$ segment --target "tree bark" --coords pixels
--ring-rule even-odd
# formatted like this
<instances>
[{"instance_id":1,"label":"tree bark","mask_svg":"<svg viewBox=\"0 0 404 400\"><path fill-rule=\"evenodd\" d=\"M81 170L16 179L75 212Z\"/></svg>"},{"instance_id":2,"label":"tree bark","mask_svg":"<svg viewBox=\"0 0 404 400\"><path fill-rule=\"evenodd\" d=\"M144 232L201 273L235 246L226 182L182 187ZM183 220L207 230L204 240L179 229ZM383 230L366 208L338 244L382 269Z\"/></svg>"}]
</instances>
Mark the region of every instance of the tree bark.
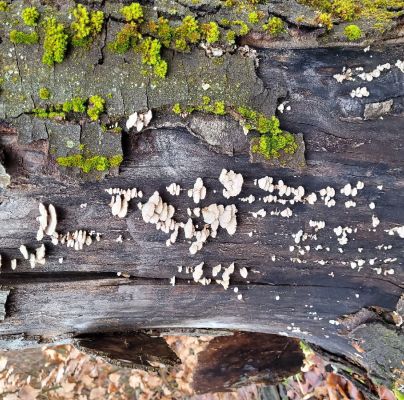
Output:
<instances>
[{"instance_id":1,"label":"tree bark","mask_svg":"<svg viewBox=\"0 0 404 400\"><path fill-rule=\"evenodd\" d=\"M395 380L403 358L402 313L400 298L403 292L403 239L385 231L404 224L404 173L403 140L404 74L396 67L378 79L366 84L371 96L353 100L349 93L363 81L339 83L332 77L346 67L362 67L367 71L387 62L393 65L403 52L404 46L382 44L368 53L352 48L258 49L259 67L246 96L263 109L274 110L280 102L287 101L292 110L278 115L283 129L304 136L306 167L302 169L281 168L270 163L250 163L249 140L231 118L196 114L180 120L159 108L151 125L140 134L124 132L122 136L123 163L117 175L112 173L103 180L89 181L81 175L78 179L57 168L52 153L52 130L79 137L96 125L87 122L58 125L48 121L39 126L25 115L9 117L1 123L0 142L7 173L11 175L11 185L0 192L0 251L3 262L0 285L0 347L8 349L48 343L63 343L75 338L85 347L84 337L90 334L100 350L118 339L113 334L153 329L163 333L168 329L238 331L265 333L302 339L367 371L378 382L390 384ZM111 217L107 188L138 188L145 193L144 201L156 190L175 208L177 221L187 222L187 209L196 206L185 194L173 198L164 189L174 181L185 189L192 188L197 177L203 177L209 195L203 204L235 204L238 210L238 228L234 237L222 232L193 257L189 252L189 244L182 234L174 245L166 248L167 235L144 223L133 199L126 219ZM40 246L35 239L39 202L55 205L59 217L58 232L64 233L78 229L100 232L103 238L80 252L62 245L54 246L46 237L46 264L32 269L17 251L22 243L32 250ZM336 189L337 206L328 208L319 200L314 206L299 204L292 206L293 216L289 220L269 213L282 207L260 201L266 194L253 181L267 175L296 187L302 185L308 193L330 186ZM207 270L218 264L248 268L249 274L245 280L236 272L227 291L217 284L206 286L194 284L184 268L202 263ZM245 184L239 197L225 201L218 178L223 167L243 174ZM325 221L326 228L304 243L299 252L293 237L300 229L314 235L308 220ZM355 199L357 207L345 208L347 198L339 192L348 183L355 184L362 180L366 186ZM350 226L354 230L346 247L339 245L333 228ZM368 104L394 100L385 115L371 114ZM192 53L177 61L186 70L196 62ZM232 57L226 61L226 74L235 82L238 78L232 75ZM266 218L254 218L252 213L266 208ZM254 195L256 200L252 205L239 199ZM11 270L10 260L18 258L17 270ZM372 216L377 216L381 224L373 227ZM22 135L22 121L31 124ZM111 147L121 145L119 134ZM174 287L169 282L174 275L177 281ZM242 300L233 291L237 287ZM124 104L123 114L130 112ZM376 209L368 208L373 201Z\"/></svg>"}]
</instances>

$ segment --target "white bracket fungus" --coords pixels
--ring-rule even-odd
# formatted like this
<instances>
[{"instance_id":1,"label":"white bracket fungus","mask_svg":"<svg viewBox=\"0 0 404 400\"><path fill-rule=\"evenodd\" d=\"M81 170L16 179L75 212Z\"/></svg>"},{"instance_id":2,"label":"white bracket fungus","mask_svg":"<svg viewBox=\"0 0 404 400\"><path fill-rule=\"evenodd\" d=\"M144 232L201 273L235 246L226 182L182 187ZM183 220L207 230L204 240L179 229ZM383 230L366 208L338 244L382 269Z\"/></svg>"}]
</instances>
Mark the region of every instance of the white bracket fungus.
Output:
<instances>
[{"instance_id":1,"label":"white bracket fungus","mask_svg":"<svg viewBox=\"0 0 404 400\"><path fill-rule=\"evenodd\" d=\"M249 202L247 203L252 204L255 200L255 196L251 194L247 197L243 198L239 198L240 201L245 202Z\"/></svg>"},{"instance_id":2,"label":"white bracket fungus","mask_svg":"<svg viewBox=\"0 0 404 400\"><path fill-rule=\"evenodd\" d=\"M396 67L400 69L403 74L404 72L404 61L400 60L397 60L395 64Z\"/></svg>"},{"instance_id":3,"label":"white bracket fungus","mask_svg":"<svg viewBox=\"0 0 404 400\"><path fill-rule=\"evenodd\" d=\"M120 218L126 217L128 211L129 201L134 198L143 198L143 193L135 188L125 190L117 188L110 188L104 190L112 196L111 201L109 205L111 208L111 212L113 216L117 216Z\"/></svg>"},{"instance_id":4,"label":"white bracket fungus","mask_svg":"<svg viewBox=\"0 0 404 400\"><path fill-rule=\"evenodd\" d=\"M193 198L194 203L198 203L206 197L206 187L204 186L202 178L198 177L194 185L193 189L189 189L188 192L188 196L192 198Z\"/></svg>"},{"instance_id":5,"label":"white bracket fungus","mask_svg":"<svg viewBox=\"0 0 404 400\"><path fill-rule=\"evenodd\" d=\"M225 206L216 204L212 204L202 209L202 215L205 223L209 224L212 230L211 235L215 239L219 225L221 228L226 229L229 235L233 235L236 231L237 227L237 220L236 215L238 210L234 204Z\"/></svg>"},{"instance_id":6,"label":"white bracket fungus","mask_svg":"<svg viewBox=\"0 0 404 400\"><path fill-rule=\"evenodd\" d=\"M45 234L51 236L56 232L57 222L57 216L55 208L51 203L47 208L41 203L39 203L39 210L40 216L36 218L40 225L36 237L37 241L41 241Z\"/></svg>"},{"instance_id":7,"label":"white bracket fungus","mask_svg":"<svg viewBox=\"0 0 404 400\"><path fill-rule=\"evenodd\" d=\"M338 80L336 81L340 83L341 83L345 80L349 80L353 81L354 79L352 76L352 70L349 68L343 67L342 72L341 74L337 74L333 75L334 79Z\"/></svg>"},{"instance_id":8,"label":"white bracket fungus","mask_svg":"<svg viewBox=\"0 0 404 400\"><path fill-rule=\"evenodd\" d=\"M173 183L166 187L166 190L173 196L178 196L180 195L180 191L181 189L180 185L176 184L177 183Z\"/></svg>"},{"instance_id":9,"label":"white bracket fungus","mask_svg":"<svg viewBox=\"0 0 404 400\"><path fill-rule=\"evenodd\" d=\"M399 237L404 239L404 224L403 226L395 227L388 230L385 230L386 233L391 236L397 234Z\"/></svg>"},{"instance_id":10,"label":"white bracket fungus","mask_svg":"<svg viewBox=\"0 0 404 400\"><path fill-rule=\"evenodd\" d=\"M223 196L228 199L231 197L237 196L241 192L244 180L242 175L240 173L236 174L233 170L227 171L226 169L222 169L219 179L220 183L224 186L223 192Z\"/></svg>"},{"instance_id":11,"label":"white bracket fungus","mask_svg":"<svg viewBox=\"0 0 404 400\"><path fill-rule=\"evenodd\" d=\"M135 126L136 126L137 133L138 132L140 132L143 128L148 126L152 118L152 110L149 110L145 113L138 113L136 112L130 115L126 123L126 127L128 130Z\"/></svg>"},{"instance_id":12,"label":"white bracket fungus","mask_svg":"<svg viewBox=\"0 0 404 400\"><path fill-rule=\"evenodd\" d=\"M222 274L222 279L218 280L216 280L217 283L222 285L225 290L227 290L229 286L230 282L230 277L234 272L235 266L233 262L229 267L225 268Z\"/></svg>"},{"instance_id":13,"label":"white bracket fungus","mask_svg":"<svg viewBox=\"0 0 404 400\"><path fill-rule=\"evenodd\" d=\"M351 91L350 96L353 98L358 97L356 98L368 97L370 94L366 87L359 87Z\"/></svg>"},{"instance_id":14,"label":"white bracket fungus","mask_svg":"<svg viewBox=\"0 0 404 400\"><path fill-rule=\"evenodd\" d=\"M175 208L171 205L164 202L157 191L155 191L145 204L139 203L139 207L141 210L143 219L146 223L150 223L155 224L157 229L162 231L165 233L169 233L170 231L175 229L176 225L175 221L172 218L175 212Z\"/></svg>"},{"instance_id":15,"label":"white bracket fungus","mask_svg":"<svg viewBox=\"0 0 404 400\"><path fill-rule=\"evenodd\" d=\"M28 260L29 258L29 254L26 246L25 245L21 245L19 249L25 260Z\"/></svg>"}]
</instances>

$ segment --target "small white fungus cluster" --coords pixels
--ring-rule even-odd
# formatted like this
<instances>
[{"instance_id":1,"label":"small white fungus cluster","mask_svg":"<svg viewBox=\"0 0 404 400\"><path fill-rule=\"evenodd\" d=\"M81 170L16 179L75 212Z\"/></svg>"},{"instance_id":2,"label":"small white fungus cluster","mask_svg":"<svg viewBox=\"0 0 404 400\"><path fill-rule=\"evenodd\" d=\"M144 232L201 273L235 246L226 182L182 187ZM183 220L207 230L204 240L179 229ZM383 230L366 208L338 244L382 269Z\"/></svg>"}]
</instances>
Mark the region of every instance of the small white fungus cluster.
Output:
<instances>
[{"instance_id":1,"label":"small white fungus cluster","mask_svg":"<svg viewBox=\"0 0 404 400\"><path fill-rule=\"evenodd\" d=\"M46 249L44 244L43 243L40 247L35 250L35 252L31 253L30 253L25 245L21 245L19 249L25 260L29 260L31 268L35 268L36 264L43 265L46 263L45 256Z\"/></svg>"},{"instance_id":2,"label":"small white fungus cluster","mask_svg":"<svg viewBox=\"0 0 404 400\"><path fill-rule=\"evenodd\" d=\"M321 199L328 208L332 207L336 205L335 199L334 199L336 192L335 194L335 189L329 186L327 186L327 187L320 190L319 192Z\"/></svg>"},{"instance_id":3,"label":"small white fungus cluster","mask_svg":"<svg viewBox=\"0 0 404 400\"><path fill-rule=\"evenodd\" d=\"M370 72L364 72L358 75L360 79L370 82L375 78L379 78L381 74L384 70L389 70L391 69L391 65L390 63L386 63L382 65L378 65L375 69Z\"/></svg>"},{"instance_id":4,"label":"small white fungus cluster","mask_svg":"<svg viewBox=\"0 0 404 400\"><path fill-rule=\"evenodd\" d=\"M216 204L212 204L202 209L202 214L204 222L210 225L211 235L214 239L216 237L218 228L219 226L224 229L226 229L229 235L234 235L236 231L237 227L237 220L236 215L238 210L234 204L225 206Z\"/></svg>"},{"instance_id":5,"label":"small white fungus cluster","mask_svg":"<svg viewBox=\"0 0 404 400\"><path fill-rule=\"evenodd\" d=\"M353 98L357 98L368 97L370 94L367 88L365 87L359 87L351 91L350 96Z\"/></svg>"},{"instance_id":6,"label":"small white fungus cluster","mask_svg":"<svg viewBox=\"0 0 404 400\"><path fill-rule=\"evenodd\" d=\"M404 240L404 225L402 226L394 227L387 230L384 232L388 233L388 235L392 236L396 234L401 238L403 238Z\"/></svg>"},{"instance_id":7,"label":"small white fungus cluster","mask_svg":"<svg viewBox=\"0 0 404 400\"><path fill-rule=\"evenodd\" d=\"M54 234L52 238L52 243L55 245L62 244L60 245L65 245L69 248L74 248L76 251L83 250L84 246L89 246L95 241L100 241L100 234L93 231L88 232L85 230L76 230L73 232L68 232L65 234Z\"/></svg>"},{"instance_id":8,"label":"small white fungus cluster","mask_svg":"<svg viewBox=\"0 0 404 400\"><path fill-rule=\"evenodd\" d=\"M309 222L309 226L312 227L314 227L316 232L320 230L325 228L325 221L318 221L310 220Z\"/></svg>"},{"instance_id":9,"label":"small white fungus cluster","mask_svg":"<svg viewBox=\"0 0 404 400\"><path fill-rule=\"evenodd\" d=\"M396 67L400 69L403 74L404 72L404 61L400 60L397 60L395 64Z\"/></svg>"},{"instance_id":10,"label":"small white fungus cluster","mask_svg":"<svg viewBox=\"0 0 404 400\"><path fill-rule=\"evenodd\" d=\"M338 80L336 81L340 83L341 83L346 80L347 80L353 81L354 79L352 76L352 70L349 68L343 67L342 72L341 74L337 74L333 75L334 79Z\"/></svg>"},{"instance_id":11,"label":"small white fungus cluster","mask_svg":"<svg viewBox=\"0 0 404 400\"><path fill-rule=\"evenodd\" d=\"M353 231L354 230L350 227L345 227L339 226L336 228L334 228L334 233L336 234L337 238L338 241L341 246L346 245L348 242L348 238L347 234L351 234Z\"/></svg>"},{"instance_id":12,"label":"small white fungus cluster","mask_svg":"<svg viewBox=\"0 0 404 400\"><path fill-rule=\"evenodd\" d=\"M142 214L143 220L147 223L155 224L157 229L167 233L175 229L177 223L173 220L173 216L175 212L175 208L171 205L164 202L160 196L158 191L155 191L145 204L139 203L138 202L138 206Z\"/></svg>"},{"instance_id":13,"label":"small white fungus cluster","mask_svg":"<svg viewBox=\"0 0 404 400\"><path fill-rule=\"evenodd\" d=\"M40 225L36 237L37 241L41 241L44 237L45 234L51 236L56 232L57 222L57 216L55 208L51 203L48 208L43 204L39 202L39 210L40 216L36 218Z\"/></svg>"},{"instance_id":14,"label":"small white fungus cluster","mask_svg":"<svg viewBox=\"0 0 404 400\"><path fill-rule=\"evenodd\" d=\"M241 192L244 180L242 175L240 173L236 173L232 170L228 171L226 169L222 169L219 179L220 183L224 186L223 192L223 196L228 199L236 196Z\"/></svg>"},{"instance_id":15,"label":"small white fungus cluster","mask_svg":"<svg viewBox=\"0 0 404 400\"><path fill-rule=\"evenodd\" d=\"M113 216L117 216L120 218L126 217L128 211L129 201L134 198L142 198L143 196L142 191L138 191L137 188L129 189L126 190L117 188L110 188L104 190L112 196L111 201L109 205L111 208L111 212Z\"/></svg>"},{"instance_id":16,"label":"small white fungus cluster","mask_svg":"<svg viewBox=\"0 0 404 400\"><path fill-rule=\"evenodd\" d=\"M194 203L198 204L201 200L205 199L206 195L206 188L204 185L202 178L198 177L195 182L193 188L188 190L188 196L192 198L193 198Z\"/></svg>"},{"instance_id":17,"label":"small white fungus cluster","mask_svg":"<svg viewBox=\"0 0 404 400\"><path fill-rule=\"evenodd\" d=\"M152 110L149 110L145 113L138 113L136 112L130 115L126 123L126 127L129 131L132 127L136 127L137 132L140 132L143 128L148 126L151 121L152 117Z\"/></svg>"},{"instance_id":18,"label":"small white fungus cluster","mask_svg":"<svg viewBox=\"0 0 404 400\"><path fill-rule=\"evenodd\" d=\"M179 196L180 194L181 189L180 185L179 185L175 183L171 183L168 187L166 187L167 192L173 196Z\"/></svg>"}]
</instances>

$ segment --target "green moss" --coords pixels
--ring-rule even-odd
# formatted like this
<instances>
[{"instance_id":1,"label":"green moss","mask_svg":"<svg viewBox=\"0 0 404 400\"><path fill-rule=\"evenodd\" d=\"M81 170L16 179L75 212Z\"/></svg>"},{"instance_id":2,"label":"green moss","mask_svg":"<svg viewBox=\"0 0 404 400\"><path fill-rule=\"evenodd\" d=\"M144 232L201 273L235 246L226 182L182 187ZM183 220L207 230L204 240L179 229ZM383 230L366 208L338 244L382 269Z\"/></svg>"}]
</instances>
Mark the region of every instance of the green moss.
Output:
<instances>
[{"instance_id":1,"label":"green moss","mask_svg":"<svg viewBox=\"0 0 404 400\"><path fill-rule=\"evenodd\" d=\"M248 26L244 21L240 20L233 20L235 21L231 21L231 25L234 26L238 26L239 28L238 32L235 33L239 36L245 36L249 31L250 30Z\"/></svg>"},{"instance_id":2,"label":"green moss","mask_svg":"<svg viewBox=\"0 0 404 400\"><path fill-rule=\"evenodd\" d=\"M351 21L363 18L374 20L374 28L383 30L389 26L389 21L394 18L398 17L403 14L404 6L404 0L298 0L299 2L313 7L323 13L330 13L333 18L339 18L346 21Z\"/></svg>"},{"instance_id":3,"label":"green moss","mask_svg":"<svg viewBox=\"0 0 404 400\"><path fill-rule=\"evenodd\" d=\"M220 32L219 27L217 23L212 21L212 22L205 23L201 25L201 29L204 37L208 43L216 43L220 38Z\"/></svg>"},{"instance_id":4,"label":"green moss","mask_svg":"<svg viewBox=\"0 0 404 400\"><path fill-rule=\"evenodd\" d=\"M99 119L99 115L105 110L105 101L101 96L97 95L94 95L89 98L89 106L87 110L87 113L91 120L95 121Z\"/></svg>"},{"instance_id":5,"label":"green moss","mask_svg":"<svg viewBox=\"0 0 404 400\"><path fill-rule=\"evenodd\" d=\"M138 30L138 25L134 22L125 25L120 32L119 31L116 38L114 42L109 43L108 47L113 51L119 54L124 54L139 41L142 37Z\"/></svg>"},{"instance_id":6,"label":"green moss","mask_svg":"<svg viewBox=\"0 0 404 400\"><path fill-rule=\"evenodd\" d=\"M229 30L226 34L226 39L229 44L234 44L236 39L236 32L232 30Z\"/></svg>"},{"instance_id":7,"label":"green moss","mask_svg":"<svg viewBox=\"0 0 404 400\"><path fill-rule=\"evenodd\" d=\"M254 11L249 13L248 18L249 22L253 24L257 24L258 23L260 18L259 19L259 15L258 12Z\"/></svg>"},{"instance_id":8,"label":"green moss","mask_svg":"<svg viewBox=\"0 0 404 400\"><path fill-rule=\"evenodd\" d=\"M278 17L271 17L266 24L263 25L263 29L267 32L272 36L278 36L286 31L285 29L285 25L282 19Z\"/></svg>"},{"instance_id":9,"label":"green moss","mask_svg":"<svg viewBox=\"0 0 404 400\"><path fill-rule=\"evenodd\" d=\"M28 45L37 44L39 40L38 34L36 32L26 33L21 31L13 30L10 33L9 38L12 43L17 44L24 44Z\"/></svg>"},{"instance_id":10,"label":"green moss","mask_svg":"<svg viewBox=\"0 0 404 400\"><path fill-rule=\"evenodd\" d=\"M115 155L110 157L97 155L98 156L94 156L86 157L81 154L77 154L68 156L55 158L58 165L63 167L70 168L80 168L84 173L88 173L95 170L96 171L104 172L111 168L117 167L122 163L123 159L122 155Z\"/></svg>"},{"instance_id":11,"label":"green moss","mask_svg":"<svg viewBox=\"0 0 404 400\"><path fill-rule=\"evenodd\" d=\"M344 34L348 41L354 41L359 40L362 36L362 32L360 28L356 25L347 25L344 30Z\"/></svg>"},{"instance_id":12,"label":"green moss","mask_svg":"<svg viewBox=\"0 0 404 400\"><path fill-rule=\"evenodd\" d=\"M269 159L273 158L277 158L281 155L281 151L287 154L293 154L297 151L298 146L293 135L288 132L282 132L282 134L264 134L260 136L257 143L252 146L252 151L260 154Z\"/></svg>"},{"instance_id":13,"label":"green moss","mask_svg":"<svg viewBox=\"0 0 404 400\"><path fill-rule=\"evenodd\" d=\"M71 24L71 28L74 33L72 39L72 44L76 46L83 46L89 43L94 35L101 32L104 20L104 13L101 11L93 11L89 12L86 7L81 4L77 4L73 11L73 15L76 20Z\"/></svg>"},{"instance_id":14,"label":"green moss","mask_svg":"<svg viewBox=\"0 0 404 400\"><path fill-rule=\"evenodd\" d=\"M131 3L130 5L122 7L120 11L121 13L124 17L127 22L138 21L142 20L143 18L143 11L142 6L138 3Z\"/></svg>"},{"instance_id":15,"label":"green moss","mask_svg":"<svg viewBox=\"0 0 404 400\"><path fill-rule=\"evenodd\" d=\"M121 155L116 155L109 158L110 167L112 168L115 167L119 167L123 160L123 156Z\"/></svg>"},{"instance_id":16,"label":"green moss","mask_svg":"<svg viewBox=\"0 0 404 400\"><path fill-rule=\"evenodd\" d=\"M79 113L82 113L86 112L86 98L76 97L72 99L71 104L71 111ZM66 105L66 102L63 104Z\"/></svg>"},{"instance_id":17,"label":"green moss","mask_svg":"<svg viewBox=\"0 0 404 400\"><path fill-rule=\"evenodd\" d=\"M359 2L356 0L333 0L331 7L331 12L336 16L346 21L350 21L354 20L359 13L361 8Z\"/></svg>"},{"instance_id":18,"label":"green moss","mask_svg":"<svg viewBox=\"0 0 404 400\"><path fill-rule=\"evenodd\" d=\"M48 109L44 108L36 108L32 110L32 113L38 118L55 119L64 119L65 117L65 113L61 111L57 111L53 108Z\"/></svg>"},{"instance_id":19,"label":"green moss","mask_svg":"<svg viewBox=\"0 0 404 400\"><path fill-rule=\"evenodd\" d=\"M49 90L46 88L44 87L39 89L39 98L43 100L48 100L50 98L51 94Z\"/></svg>"},{"instance_id":20,"label":"green moss","mask_svg":"<svg viewBox=\"0 0 404 400\"><path fill-rule=\"evenodd\" d=\"M158 38L163 45L168 48L171 44L174 34L174 28L170 24L169 20L161 16L157 21L149 21L148 24L149 33Z\"/></svg>"},{"instance_id":21,"label":"green moss","mask_svg":"<svg viewBox=\"0 0 404 400\"><path fill-rule=\"evenodd\" d=\"M65 27L62 23L58 23L54 17L51 17L46 19L44 26L45 27L44 53L41 61L45 64L51 66L55 63L61 63L64 59L68 44L69 36L65 31Z\"/></svg>"},{"instance_id":22,"label":"green moss","mask_svg":"<svg viewBox=\"0 0 404 400\"><path fill-rule=\"evenodd\" d=\"M174 29L174 37L175 49L179 51L189 51L189 44L195 44L199 42L201 38L201 34L199 24L197 20L191 16L187 16L183 18L181 25Z\"/></svg>"},{"instance_id":23,"label":"green moss","mask_svg":"<svg viewBox=\"0 0 404 400\"><path fill-rule=\"evenodd\" d=\"M24 8L21 15L24 22L27 26L32 26L30 27L36 26L40 16L40 14L36 7L26 7L28 8Z\"/></svg>"},{"instance_id":24,"label":"green moss","mask_svg":"<svg viewBox=\"0 0 404 400\"><path fill-rule=\"evenodd\" d=\"M182 111L181 107L179 103L177 103L172 107L172 111L176 114L177 114L177 115L182 113Z\"/></svg>"},{"instance_id":25,"label":"green moss","mask_svg":"<svg viewBox=\"0 0 404 400\"><path fill-rule=\"evenodd\" d=\"M280 155L280 150L287 154L292 154L296 152L298 146L293 135L281 129L279 121L275 116L268 117L247 107L239 107L237 110L238 112L244 120L243 125L249 130L251 129L256 130L261 134L258 139L254 138L253 141L252 151L261 154L267 159L274 158L278 158Z\"/></svg>"},{"instance_id":26,"label":"green moss","mask_svg":"<svg viewBox=\"0 0 404 400\"><path fill-rule=\"evenodd\" d=\"M333 26L332 17L333 16L329 13L320 13L316 18L316 22L325 27L327 30L331 30Z\"/></svg>"},{"instance_id":27,"label":"green moss","mask_svg":"<svg viewBox=\"0 0 404 400\"><path fill-rule=\"evenodd\" d=\"M166 76L168 66L166 61L161 58L161 44L158 39L154 39L150 37L147 37L141 41L140 45L136 48L141 54L143 63L152 67L154 72L158 77L163 78Z\"/></svg>"},{"instance_id":28,"label":"green moss","mask_svg":"<svg viewBox=\"0 0 404 400\"><path fill-rule=\"evenodd\" d=\"M0 1L0 12L4 12L8 11L8 3L5 1Z\"/></svg>"}]
</instances>

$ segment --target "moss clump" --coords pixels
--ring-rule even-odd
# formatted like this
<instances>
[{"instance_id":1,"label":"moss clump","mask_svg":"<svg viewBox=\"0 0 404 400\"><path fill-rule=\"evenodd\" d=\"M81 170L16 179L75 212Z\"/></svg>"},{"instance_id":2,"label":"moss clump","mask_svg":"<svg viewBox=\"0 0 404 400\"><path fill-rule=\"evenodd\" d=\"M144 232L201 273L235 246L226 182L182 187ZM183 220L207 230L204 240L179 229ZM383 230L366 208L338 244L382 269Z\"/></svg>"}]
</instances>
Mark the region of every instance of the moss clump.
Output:
<instances>
[{"instance_id":1,"label":"moss clump","mask_svg":"<svg viewBox=\"0 0 404 400\"><path fill-rule=\"evenodd\" d=\"M86 104L87 100L84 98L78 97L74 97L71 102L72 106L72 111L75 112L80 113L84 113L86 110Z\"/></svg>"},{"instance_id":2,"label":"moss clump","mask_svg":"<svg viewBox=\"0 0 404 400\"><path fill-rule=\"evenodd\" d=\"M360 12L361 8L359 2L356 0L333 0L331 7L331 12L336 16L346 21L353 21Z\"/></svg>"},{"instance_id":3,"label":"moss clump","mask_svg":"<svg viewBox=\"0 0 404 400\"><path fill-rule=\"evenodd\" d=\"M64 114L66 113L60 110L56 110L53 106L48 109L44 108L36 108L32 110L32 112L37 118L52 119L64 119L66 115Z\"/></svg>"},{"instance_id":4,"label":"moss clump","mask_svg":"<svg viewBox=\"0 0 404 400\"><path fill-rule=\"evenodd\" d=\"M356 25L354 25L352 24L345 27L344 32L344 34L348 41L354 41L359 40L362 36L362 32L360 28Z\"/></svg>"},{"instance_id":5,"label":"moss clump","mask_svg":"<svg viewBox=\"0 0 404 400\"><path fill-rule=\"evenodd\" d=\"M111 50L119 54L123 54L127 52L130 48L136 45L142 38L140 31L140 25L143 20L143 9L139 3L133 3L129 5L122 7L120 11L124 17L127 22L122 29L117 35L116 39L111 43L108 46Z\"/></svg>"},{"instance_id":6,"label":"moss clump","mask_svg":"<svg viewBox=\"0 0 404 400\"><path fill-rule=\"evenodd\" d=\"M178 115L182 113L181 105L178 103L176 103L172 108L172 110L174 113Z\"/></svg>"},{"instance_id":7,"label":"moss clump","mask_svg":"<svg viewBox=\"0 0 404 400\"><path fill-rule=\"evenodd\" d=\"M258 12L254 11L249 13L248 18L249 22L253 24L257 24L259 21L260 20Z\"/></svg>"},{"instance_id":8,"label":"moss clump","mask_svg":"<svg viewBox=\"0 0 404 400\"><path fill-rule=\"evenodd\" d=\"M0 12L4 12L8 11L8 3L5 1L0 1Z\"/></svg>"},{"instance_id":9,"label":"moss clump","mask_svg":"<svg viewBox=\"0 0 404 400\"><path fill-rule=\"evenodd\" d=\"M23 9L21 16L26 26L32 26L30 27L36 26L40 16L40 14L36 7L28 7Z\"/></svg>"},{"instance_id":10,"label":"moss clump","mask_svg":"<svg viewBox=\"0 0 404 400\"><path fill-rule=\"evenodd\" d=\"M38 34L36 32L26 33L21 31L13 30L10 33L9 38L12 43L17 44L24 44L28 45L37 44L39 40Z\"/></svg>"},{"instance_id":11,"label":"moss clump","mask_svg":"<svg viewBox=\"0 0 404 400\"><path fill-rule=\"evenodd\" d=\"M212 22L205 23L201 25L201 29L203 33L203 35L207 42L212 44L218 42L220 38L220 32L219 27L217 23L212 21Z\"/></svg>"},{"instance_id":12,"label":"moss clump","mask_svg":"<svg viewBox=\"0 0 404 400\"><path fill-rule=\"evenodd\" d=\"M176 50L181 51L187 51L190 49L189 44L195 44L199 42L201 38L201 34L199 24L197 20L191 16L187 16L183 18L181 25L176 28L174 32L174 46Z\"/></svg>"},{"instance_id":13,"label":"moss clump","mask_svg":"<svg viewBox=\"0 0 404 400\"><path fill-rule=\"evenodd\" d=\"M122 7L120 11L121 13L124 17L127 23L128 22L139 21L143 19L143 11L142 6L138 3L131 3L130 5Z\"/></svg>"},{"instance_id":14,"label":"moss clump","mask_svg":"<svg viewBox=\"0 0 404 400\"><path fill-rule=\"evenodd\" d=\"M298 0L299 2L313 7L323 13L330 13L333 18L338 18L348 22L362 18L370 19L375 21L374 27L383 30L388 26L391 19L398 17L403 14L404 6L404 0L319 0Z\"/></svg>"},{"instance_id":15,"label":"moss clump","mask_svg":"<svg viewBox=\"0 0 404 400\"><path fill-rule=\"evenodd\" d=\"M151 35L157 37L164 47L170 47L174 34L174 30L171 26L169 20L161 16L156 22L152 20L148 22L148 26L147 27Z\"/></svg>"},{"instance_id":16,"label":"moss clump","mask_svg":"<svg viewBox=\"0 0 404 400\"><path fill-rule=\"evenodd\" d=\"M167 62L161 58L161 44L159 40L148 37L143 39L137 49L141 53L142 57L142 62L152 67L154 72L158 77L163 78L166 76L168 67Z\"/></svg>"},{"instance_id":17,"label":"moss clump","mask_svg":"<svg viewBox=\"0 0 404 400\"><path fill-rule=\"evenodd\" d=\"M126 24L118 34L116 38L113 42L109 43L108 47L113 51L119 54L124 54L139 41L142 37L138 30L137 24Z\"/></svg>"},{"instance_id":18,"label":"moss clump","mask_svg":"<svg viewBox=\"0 0 404 400\"><path fill-rule=\"evenodd\" d=\"M240 20L233 20L235 21L231 21L231 25L235 27L238 27L238 32L236 32L237 36L244 36L248 34L250 29L249 28L247 24L244 21Z\"/></svg>"},{"instance_id":19,"label":"moss clump","mask_svg":"<svg viewBox=\"0 0 404 400\"><path fill-rule=\"evenodd\" d=\"M39 91L39 98L43 100L47 100L49 99L51 95L50 91L46 88L40 88Z\"/></svg>"},{"instance_id":20,"label":"moss clump","mask_svg":"<svg viewBox=\"0 0 404 400\"><path fill-rule=\"evenodd\" d=\"M272 36L278 36L286 31L285 29L285 25L282 19L278 17L271 17L266 24L263 25L263 29Z\"/></svg>"},{"instance_id":21,"label":"moss clump","mask_svg":"<svg viewBox=\"0 0 404 400\"><path fill-rule=\"evenodd\" d=\"M280 155L280 150L287 154L293 154L297 151L298 146L293 135L288 132L281 130L279 120L274 116L268 117L249 108L245 107L239 107L237 110L244 120L244 126L249 130L251 129L256 130L261 134L259 138L254 140L252 148L253 152L261 154L267 159L274 158L278 158Z\"/></svg>"},{"instance_id":22,"label":"moss clump","mask_svg":"<svg viewBox=\"0 0 404 400\"><path fill-rule=\"evenodd\" d=\"M65 27L62 23L58 23L54 17L46 18L45 25L44 55L43 53L42 62L47 65L52 66L56 63L61 63L64 59L68 44L69 36L65 31Z\"/></svg>"},{"instance_id":23,"label":"moss clump","mask_svg":"<svg viewBox=\"0 0 404 400\"><path fill-rule=\"evenodd\" d=\"M122 155L117 155L110 157L100 155L87 157L81 154L77 154L69 156L56 158L56 162L57 162L59 166L70 168L80 168L84 173L88 173L95 170L96 171L104 172L111 168L118 167L122 163L123 159Z\"/></svg>"},{"instance_id":24,"label":"moss clump","mask_svg":"<svg viewBox=\"0 0 404 400\"><path fill-rule=\"evenodd\" d=\"M87 110L87 113L91 120L95 121L99 119L99 115L104 111L105 107L105 101L102 97L98 95L94 95L89 98L89 106Z\"/></svg>"},{"instance_id":25,"label":"moss clump","mask_svg":"<svg viewBox=\"0 0 404 400\"><path fill-rule=\"evenodd\" d=\"M230 44L234 44L236 39L236 32L232 30L229 30L226 34L226 41Z\"/></svg>"},{"instance_id":26,"label":"moss clump","mask_svg":"<svg viewBox=\"0 0 404 400\"><path fill-rule=\"evenodd\" d=\"M252 151L259 154L263 155L267 159L275 158L279 158L281 154L280 151L282 151L287 154L293 154L297 151L298 146L293 135L283 130L281 134L265 134L260 136L258 140L252 147Z\"/></svg>"},{"instance_id":27,"label":"moss clump","mask_svg":"<svg viewBox=\"0 0 404 400\"><path fill-rule=\"evenodd\" d=\"M332 15L329 13L320 13L316 18L316 22L322 26L324 26L328 31L332 29L333 25L332 19Z\"/></svg>"},{"instance_id":28,"label":"moss clump","mask_svg":"<svg viewBox=\"0 0 404 400\"><path fill-rule=\"evenodd\" d=\"M74 33L72 40L72 44L76 46L82 46L88 44L91 40L94 35L101 32L104 20L104 13L101 11L93 11L89 12L86 7L81 4L77 4L73 11L73 15L76 20L70 25Z\"/></svg>"}]
</instances>

